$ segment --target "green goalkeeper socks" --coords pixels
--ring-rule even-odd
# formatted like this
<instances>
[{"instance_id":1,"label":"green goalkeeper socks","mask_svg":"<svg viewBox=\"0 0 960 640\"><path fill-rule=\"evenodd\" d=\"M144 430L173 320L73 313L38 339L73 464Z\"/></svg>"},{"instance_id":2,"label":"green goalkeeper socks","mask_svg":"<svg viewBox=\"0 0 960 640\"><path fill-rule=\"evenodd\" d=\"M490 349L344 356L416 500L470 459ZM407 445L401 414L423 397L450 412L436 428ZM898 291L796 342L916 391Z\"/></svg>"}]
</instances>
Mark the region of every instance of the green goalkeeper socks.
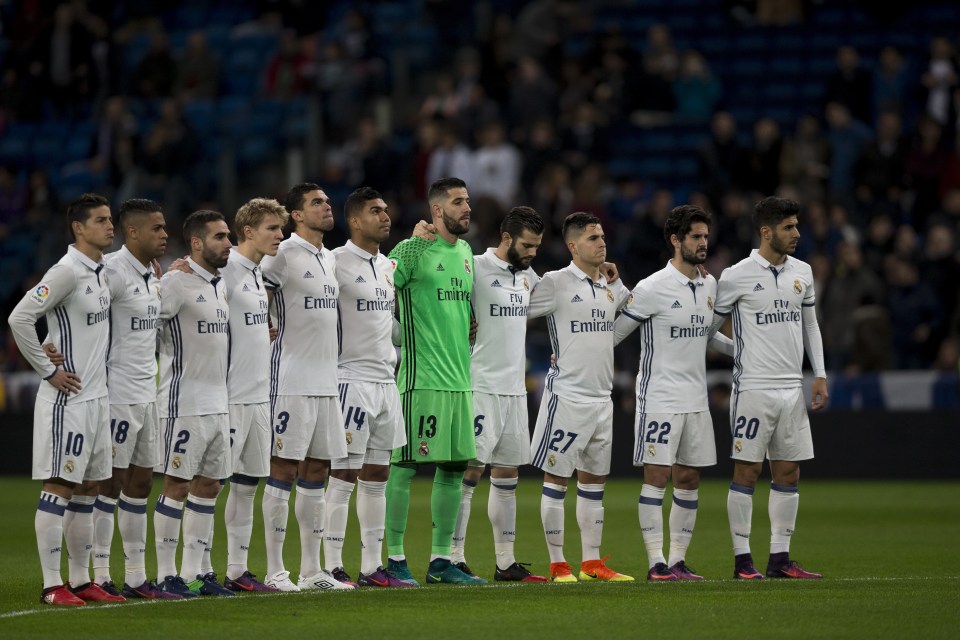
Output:
<instances>
[{"instance_id":1,"label":"green goalkeeper socks","mask_svg":"<svg viewBox=\"0 0 960 640\"><path fill-rule=\"evenodd\" d=\"M431 498L431 508L433 524L432 535L432 557L443 556L450 557L452 539L458 515L461 498L461 486L464 473L462 469L454 472L437 467Z\"/></svg>"},{"instance_id":2,"label":"green goalkeeper socks","mask_svg":"<svg viewBox=\"0 0 960 640\"><path fill-rule=\"evenodd\" d=\"M391 465L390 474L386 486L386 505L385 532L387 547L387 553L389 557L404 557L404 536L407 524L411 482L417 471L416 467Z\"/></svg>"}]
</instances>

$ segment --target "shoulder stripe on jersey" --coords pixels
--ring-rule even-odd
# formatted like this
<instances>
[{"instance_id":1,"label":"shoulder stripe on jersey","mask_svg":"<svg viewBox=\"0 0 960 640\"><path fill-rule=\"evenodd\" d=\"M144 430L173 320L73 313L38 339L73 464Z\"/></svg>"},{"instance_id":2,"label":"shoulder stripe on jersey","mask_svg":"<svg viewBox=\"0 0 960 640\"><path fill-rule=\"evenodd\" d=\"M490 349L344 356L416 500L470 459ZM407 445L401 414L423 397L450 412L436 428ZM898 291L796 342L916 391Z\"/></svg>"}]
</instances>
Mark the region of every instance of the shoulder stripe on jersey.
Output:
<instances>
[{"instance_id":1,"label":"shoulder stripe on jersey","mask_svg":"<svg viewBox=\"0 0 960 640\"><path fill-rule=\"evenodd\" d=\"M643 323L642 356L640 370L641 379L637 395L637 410L645 414L646 408L646 401L647 393L652 376L653 363L654 357L654 337L653 322L647 321Z\"/></svg>"},{"instance_id":2,"label":"shoulder stripe on jersey","mask_svg":"<svg viewBox=\"0 0 960 640\"><path fill-rule=\"evenodd\" d=\"M734 374L733 377L733 389L739 388L739 382L742 371L742 356L744 343L742 332L742 324L743 320L740 312L739 303L736 303L732 309L733 319L732 323L735 343Z\"/></svg>"},{"instance_id":3,"label":"shoulder stripe on jersey","mask_svg":"<svg viewBox=\"0 0 960 640\"><path fill-rule=\"evenodd\" d=\"M638 316L637 316L625 309L621 311L622 314L638 322L643 322L644 320Z\"/></svg>"},{"instance_id":4,"label":"shoulder stripe on jersey","mask_svg":"<svg viewBox=\"0 0 960 640\"><path fill-rule=\"evenodd\" d=\"M802 307L814 307L815 305L815 303L809 303L803 302L802 305Z\"/></svg>"},{"instance_id":5,"label":"shoulder stripe on jersey","mask_svg":"<svg viewBox=\"0 0 960 640\"><path fill-rule=\"evenodd\" d=\"M404 391L412 391L416 386L417 361L416 338L413 315L412 295L408 288L403 288L401 292L402 305L401 305L403 333L403 358L406 362L405 367L406 377Z\"/></svg>"},{"instance_id":6,"label":"shoulder stripe on jersey","mask_svg":"<svg viewBox=\"0 0 960 640\"><path fill-rule=\"evenodd\" d=\"M732 312L724 312L714 309L714 313L721 316L726 317L730 316Z\"/></svg>"},{"instance_id":7,"label":"shoulder stripe on jersey","mask_svg":"<svg viewBox=\"0 0 960 640\"><path fill-rule=\"evenodd\" d=\"M548 449L548 444L553 434L553 424L559 397L551 393L547 407L548 411L542 436L532 461L533 466L541 468L546 458Z\"/></svg>"},{"instance_id":8,"label":"shoulder stripe on jersey","mask_svg":"<svg viewBox=\"0 0 960 640\"><path fill-rule=\"evenodd\" d=\"M170 328L173 347L173 354L171 366L172 370L172 375L169 389L168 406L168 416L177 417L179 410L179 389L184 367L184 348L180 323L179 314L170 319Z\"/></svg>"},{"instance_id":9,"label":"shoulder stripe on jersey","mask_svg":"<svg viewBox=\"0 0 960 640\"><path fill-rule=\"evenodd\" d=\"M553 392L553 381L559 376L560 372L558 363L560 355L560 348L555 316L552 314L547 317L548 331L552 350L555 357L555 361L550 368L546 378L546 388Z\"/></svg>"},{"instance_id":10,"label":"shoulder stripe on jersey","mask_svg":"<svg viewBox=\"0 0 960 640\"><path fill-rule=\"evenodd\" d=\"M273 413L276 395L278 395L280 370L280 363L282 355L282 347L285 330L285 303L282 289L277 289L274 295L274 302L276 307L278 320L278 332L273 344L271 356L270 387L271 409L271 413Z\"/></svg>"}]
</instances>

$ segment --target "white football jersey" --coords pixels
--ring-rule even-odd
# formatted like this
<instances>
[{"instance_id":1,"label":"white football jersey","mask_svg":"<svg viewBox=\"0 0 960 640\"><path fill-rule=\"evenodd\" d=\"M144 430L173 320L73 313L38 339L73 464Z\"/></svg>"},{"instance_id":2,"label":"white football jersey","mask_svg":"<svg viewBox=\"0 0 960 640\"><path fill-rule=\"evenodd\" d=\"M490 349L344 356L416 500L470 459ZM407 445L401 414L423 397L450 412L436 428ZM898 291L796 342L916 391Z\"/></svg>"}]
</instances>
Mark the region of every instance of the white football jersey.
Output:
<instances>
[{"instance_id":1,"label":"white football jersey","mask_svg":"<svg viewBox=\"0 0 960 640\"><path fill-rule=\"evenodd\" d=\"M395 292L393 284L393 263L383 254L372 255L348 240L344 246L333 250L336 263L336 275L339 286L339 361L337 374L340 380L363 381L394 384L397 355L392 339Z\"/></svg>"},{"instance_id":2,"label":"white football jersey","mask_svg":"<svg viewBox=\"0 0 960 640\"><path fill-rule=\"evenodd\" d=\"M608 285L603 275L595 282L573 263L560 270L546 273L531 295L528 317L546 316L555 362L546 376L546 387L556 395L573 402L592 403L609 401L612 390L613 376L614 321L616 313L628 300L630 293L620 280Z\"/></svg>"},{"instance_id":3,"label":"white football jersey","mask_svg":"<svg viewBox=\"0 0 960 640\"><path fill-rule=\"evenodd\" d=\"M193 274L177 271L168 272L161 280L160 385L157 402L161 418L228 413L227 377L229 344L229 311L222 279L204 270L193 259L187 259Z\"/></svg>"},{"instance_id":4,"label":"white football jersey","mask_svg":"<svg viewBox=\"0 0 960 640\"><path fill-rule=\"evenodd\" d=\"M616 338L620 338L641 323L642 343L639 367L636 383L637 411L641 413L688 413L708 410L705 355L713 320L713 308L717 293L717 282L713 276L701 277L699 271L692 281L668 262L666 266L637 284L629 302L616 322Z\"/></svg>"},{"instance_id":5,"label":"white football jersey","mask_svg":"<svg viewBox=\"0 0 960 640\"><path fill-rule=\"evenodd\" d=\"M782 389L802 386L803 340L802 309L815 306L815 292L811 267L806 263L788 256L784 264L774 267L754 249L748 257L723 271L719 280L715 312L721 315L732 315L734 350L734 391L758 389Z\"/></svg>"},{"instance_id":6,"label":"white football jersey","mask_svg":"<svg viewBox=\"0 0 960 640\"><path fill-rule=\"evenodd\" d=\"M62 405L78 403L107 396L106 356L109 340L110 294L102 264L95 262L71 245L63 258L47 271L39 283L21 299L9 317L8 322L20 352L42 378L47 379L56 371L37 339L35 322L45 315L49 333L44 342L51 342L65 358L62 368L76 374L80 379L81 389L80 393L65 395L48 383L41 383L37 397L48 402Z\"/></svg>"},{"instance_id":7,"label":"white football jersey","mask_svg":"<svg viewBox=\"0 0 960 640\"><path fill-rule=\"evenodd\" d=\"M259 265L245 257L235 249L231 249L228 264L219 271L223 279L230 312L228 383L230 404L256 404L269 402L270 362L270 351L268 298Z\"/></svg>"},{"instance_id":8,"label":"white football jersey","mask_svg":"<svg viewBox=\"0 0 960 640\"><path fill-rule=\"evenodd\" d=\"M474 257L474 283L472 304L478 328L471 356L471 372L473 391L498 395L526 395L525 379L526 359L525 343L528 307L531 292L541 279L531 268L519 270L497 257L493 248L489 248L485 253Z\"/></svg>"},{"instance_id":9,"label":"white football jersey","mask_svg":"<svg viewBox=\"0 0 960 640\"><path fill-rule=\"evenodd\" d=\"M110 326L110 344L107 359L109 403L114 404L141 404L155 402L157 395L157 361L156 356L160 306L160 282L156 277L151 266L143 264L123 245L119 251L104 256L111 293Z\"/></svg>"},{"instance_id":10,"label":"white football jersey","mask_svg":"<svg viewBox=\"0 0 960 640\"><path fill-rule=\"evenodd\" d=\"M338 349L337 323L338 313L338 285L336 277L335 259L330 251L315 246L294 233L281 243L276 257L266 256L262 262L264 280L268 289L273 290L278 322L278 335L273 344L271 355L271 395L338 396L337 375Z\"/></svg>"}]
</instances>

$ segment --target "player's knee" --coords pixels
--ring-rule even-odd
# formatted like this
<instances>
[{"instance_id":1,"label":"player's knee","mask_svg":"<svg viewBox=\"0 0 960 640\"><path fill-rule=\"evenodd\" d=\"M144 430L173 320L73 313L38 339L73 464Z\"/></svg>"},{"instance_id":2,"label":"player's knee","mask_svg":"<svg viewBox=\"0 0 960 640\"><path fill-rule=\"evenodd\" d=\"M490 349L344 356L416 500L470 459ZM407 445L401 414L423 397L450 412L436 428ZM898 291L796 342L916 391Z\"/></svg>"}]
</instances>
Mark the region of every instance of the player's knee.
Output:
<instances>
[{"instance_id":1,"label":"player's knee","mask_svg":"<svg viewBox=\"0 0 960 640\"><path fill-rule=\"evenodd\" d=\"M270 477L283 482L291 483L295 480L297 473L297 462L275 457L271 459L270 472Z\"/></svg>"},{"instance_id":2,"label":"player's knee","mask_svg":"<svg viewBox=\"0 0 960 640\"><path fill-rule=\"evenodd\" d=\"M662 465L655 465L645 464L643 474L645 484L659 488L665 488L667 483L670 479L671 472L670 468Z\"/></svg>"}]
</instances>

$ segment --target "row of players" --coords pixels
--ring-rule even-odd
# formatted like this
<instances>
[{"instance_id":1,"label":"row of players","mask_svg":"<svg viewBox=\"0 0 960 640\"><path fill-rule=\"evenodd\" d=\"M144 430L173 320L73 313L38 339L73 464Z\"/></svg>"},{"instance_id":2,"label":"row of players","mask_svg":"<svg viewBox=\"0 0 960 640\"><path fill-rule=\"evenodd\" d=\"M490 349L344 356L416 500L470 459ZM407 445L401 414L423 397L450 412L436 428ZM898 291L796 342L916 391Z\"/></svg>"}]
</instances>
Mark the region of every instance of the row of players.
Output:
<instances>
[{"instance_id":1,"label":"row of players","mask_svg":"<svg viewBox=\"0 0 960 640\"><path fill-rule=\"evenodd\" d=\"M387 259L378 249L391 230L386 204L372 188L358 189L344 203L351 241L332 252L323 247L323 234L334 226L331 204L317 184L292 187L284 204L257 198L240 207L233 225L240 246L231 248L227 223L219 212L195 211L183 225L191 258L158 281L151 263L165 252L165 220L158 204L137 199L123 203L119 216L125 242L121 250L102 259L114 236L107 200L88 194L67 208L76 242L11 314L10 324L22 352L44 379L35 411L34 477L44 481L35 521L44 582L42 601L58 605L124 598L177 598L250 591L414 586L402 549L411 481L419 464L435 463L432 547L426 582L484 582L466 566L463 548L473 489L487 464L492 465L489 514L494 530L498 580L542 581L514 559L517 467L531 462L545 472L541 511L550 557L550 580L576 581L563 556L563 507L568 477L578 472L577 515L583 550L580 580L633 580L608 568L600 558L603 485L610 466L613 347L637 327L643 327L634 463L645 466L639 513L653 580L700 579L683 561L696 518L698 470L716 462L706 397L704 354L708 342L735 356L733 419L735 474L728 500L737 578L760 578L749 553L751 495L765 455L771 460L771 553L767 576L816 578L789 559L789 542L796 516L798 461L812 457L812 443L800 386L803 344L815 368L813 409L827 400L810 267L789 257L798 240L796 203L773 198L759 202L755 215L761 248L716 281L696 268L705 260L710 216L694 206L677 207L663 230L675 258L629 293L606 262L603 228L591 214L570 214L563 227L572 265L539 278L531 268L544 228L535 210L516 206L502 223L500 245L475 258L461 236L470 228L467 185L453 177L432 184L429 196L433 226L397 246ZM526 319L546 315L555 355L531 445L523 380ZM227 500L228 566L222 587L208 559L217 497L225 478L232 480ZM267 476L263 502L268 576L262 584L246 567L257 484ZM360 575L355 584L344 571L341 556L349 500L356 484L362 550ZM153 469L158 463L165 477L154 512L159 585L145 576L146 514ZM294 480L301 541L300 579L294 584L283 565L282 552ZM115 507L126 560L123 593L109 579ZM662 501L672 468L674 481L669 564L663 557ZM33 325L46 315L51 347L44 351ZM66 537L70 581L60 580L60 547ZM155 339L160 328L160 394L156 393ZM715 333L732 314L734 341ZM183 555L180 572L174 567L182 520ZM479 324L472 353L468 335L472 313ZM278 319L274 341L268 328L271 308ZM282 242L288 211L295 233ZM380 557L385 532L389 556L386 570ZM396 379L396 341L402 349ZM89 580L90 548L96 577Z\"/></svg>"}]
</instances>

